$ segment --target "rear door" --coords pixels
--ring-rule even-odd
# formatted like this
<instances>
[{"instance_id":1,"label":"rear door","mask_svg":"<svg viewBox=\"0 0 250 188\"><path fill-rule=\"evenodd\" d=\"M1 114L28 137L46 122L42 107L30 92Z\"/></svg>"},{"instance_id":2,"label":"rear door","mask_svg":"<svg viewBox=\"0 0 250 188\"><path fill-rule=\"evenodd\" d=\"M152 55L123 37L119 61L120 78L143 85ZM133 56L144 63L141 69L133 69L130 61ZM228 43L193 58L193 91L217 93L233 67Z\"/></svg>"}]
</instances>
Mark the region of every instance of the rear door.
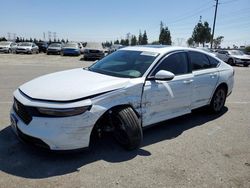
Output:
<instances>
[{"instance_id":1,"label":"rear door","mask_svg":"<svg viewBox=\"0 0 250 188\"><path fill-rule=\"evenodd\" d=\"M206 105L210 102L210 99L218 82L219 74L217 67L217 65L219 62L215 59L203 53L194 51L189 51L189 58L192 66L192 70L194 78L192 98L192 109Z\"/></svg>"}]
</instances>

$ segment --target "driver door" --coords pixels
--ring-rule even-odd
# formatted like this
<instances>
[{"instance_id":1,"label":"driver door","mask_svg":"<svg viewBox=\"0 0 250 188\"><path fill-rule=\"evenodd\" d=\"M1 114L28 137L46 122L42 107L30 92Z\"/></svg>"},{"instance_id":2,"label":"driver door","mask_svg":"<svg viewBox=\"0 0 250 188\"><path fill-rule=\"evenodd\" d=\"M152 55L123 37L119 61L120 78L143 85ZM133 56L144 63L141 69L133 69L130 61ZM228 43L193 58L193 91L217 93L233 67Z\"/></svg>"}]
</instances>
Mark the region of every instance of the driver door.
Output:
<instances>
[{"instance_id":1,"label":"driver door","mask_svg":"<svg viewBox=\"0 0 250 188\"><path fill-rule=\"evenodd\" d=\"M191 104L193 83L193 75L191 71L190 72L190 67L188 62L187 53L182 51L180 52L175 52L166 56L150 74L151 77L155 75L158 71L162 70L166 70L171 72L175 74L174 79L169 81L151 80L146 80L145 85L143 90L142 103L142 125L146 126L162 121L182 115L191 112L190 108Z\"/></svg>"}]
</instances>

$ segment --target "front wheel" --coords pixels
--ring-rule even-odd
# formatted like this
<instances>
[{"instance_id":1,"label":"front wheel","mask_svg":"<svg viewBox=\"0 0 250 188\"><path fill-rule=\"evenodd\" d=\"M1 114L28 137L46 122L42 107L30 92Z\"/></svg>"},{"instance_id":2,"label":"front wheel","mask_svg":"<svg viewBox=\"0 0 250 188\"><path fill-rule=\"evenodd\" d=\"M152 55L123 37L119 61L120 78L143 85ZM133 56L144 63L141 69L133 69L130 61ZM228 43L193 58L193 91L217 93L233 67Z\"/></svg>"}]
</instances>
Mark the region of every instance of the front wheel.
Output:
<instances>
[{"instance_id":1,"label":"front wheel","mask_svg":"<svg viewBox=\"0 0 250 188\"><path fill-rule=\"evenodd\" d=\"M210 108L213 113L217 113L221 112L224 106L226 99L226 91L225 87L218 87L215 92L210 103Z\"/></svg>"},{"instance_id":2,"label":"front wheel","mask_svg":"<svg viewBox=\"0 0 250 188\"><path fill-rule=\"evenodd\" d=\"M142 129L139 122L138 118L132 108L128 107L127 108L123 108L117 109L114 113L112 117L112 123L114 127L114 131L113 134L118 143L128 150L132 150L138 148L140 145L142 141L143 137Z\"/></svg>"}]
</instances>

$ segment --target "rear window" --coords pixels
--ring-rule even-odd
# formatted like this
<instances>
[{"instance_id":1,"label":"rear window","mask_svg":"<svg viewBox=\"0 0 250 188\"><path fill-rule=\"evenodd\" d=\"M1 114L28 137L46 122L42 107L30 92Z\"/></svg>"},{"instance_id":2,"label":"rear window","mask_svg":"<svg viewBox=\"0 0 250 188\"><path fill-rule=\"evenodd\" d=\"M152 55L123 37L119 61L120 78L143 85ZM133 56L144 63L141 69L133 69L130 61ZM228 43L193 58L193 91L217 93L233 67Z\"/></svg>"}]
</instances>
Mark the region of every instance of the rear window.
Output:
<instances>
[{"instance_id":1,"label":"rear window","mask_svg":"<svg viewBox=\"0 0 250 188\"><path fill-rule=\"evenodd\" d=\"M192 70L199 70L203 69L212 68L212 67L208 59L208 58L205 54L198 52L191 52L193 51L189 52L189 54L192 66Z\"/></svg>"}]
</instances>

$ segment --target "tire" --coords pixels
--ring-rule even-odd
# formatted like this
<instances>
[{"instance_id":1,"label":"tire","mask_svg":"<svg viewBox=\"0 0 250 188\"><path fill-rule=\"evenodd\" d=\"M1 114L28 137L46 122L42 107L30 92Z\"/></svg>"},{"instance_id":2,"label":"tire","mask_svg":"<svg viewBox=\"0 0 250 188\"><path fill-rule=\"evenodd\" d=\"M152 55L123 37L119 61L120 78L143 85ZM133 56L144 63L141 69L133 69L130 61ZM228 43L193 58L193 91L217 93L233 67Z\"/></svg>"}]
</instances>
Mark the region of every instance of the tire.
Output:
<instances>
[{"instance_id":1,"label":"tire","mask_svg":"<svg viewBox=\"0 0 250 188\"><path fill-rule=\"evenodd\" d=\"M245 64L242 66L247 67L249 66L249 64Z\"/></svg>"},{"instance_id":2,"label":"tire","mask_svg":"<svg viewBox=\"0 0 250 188\"><path fill-rule=\"evenodd\" d=\"M125 108L120 108L115 111L114 112L112 118L112 124L114 128L113 134L115 138L121 146L128 150L133 150L139 147L142 141L143 137L142 129L139 122L138 118L133 110L129 107Z\"/></svg>"},{"instance_id":3,"label":"tire","mask_svg":"<svg viewBox=\"0 0 250 188\"><path fill-rule=\"evenodd\" d=\"M226 88L222 86L218 87L214 93L211 101L209 107L211 112L216 113L220 113L222 110L224 106L226 99L226 94L227 96L226 89Z\"/></svg>"},{"instance_id":4,"label":"tire","mask_svg":"<svg viewBox=\"0 0 250 188\"><path fill-rule=\"evenodd\" d=\"M235 65L234 62L235 61L231 58L229 59L228 60L228 64L232 66Z\"/></svg>"}]
</instances>

